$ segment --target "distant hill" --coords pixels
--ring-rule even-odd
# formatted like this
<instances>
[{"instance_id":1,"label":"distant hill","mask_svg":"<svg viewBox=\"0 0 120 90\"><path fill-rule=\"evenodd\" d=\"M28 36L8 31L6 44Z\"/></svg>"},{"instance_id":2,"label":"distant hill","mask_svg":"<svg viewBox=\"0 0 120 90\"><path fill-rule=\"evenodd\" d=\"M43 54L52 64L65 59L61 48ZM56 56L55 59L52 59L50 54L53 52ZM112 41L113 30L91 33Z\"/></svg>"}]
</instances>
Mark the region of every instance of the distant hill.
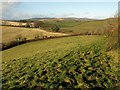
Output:
<instances>
[{"instance_id":1,"label":"distant hill","mask_svg":"<svg viewBox=\"0 0 120 90\"><path fill-rule=\"evenodd\" d=\"M63 18L66 20L74 20L85 21L89 21L98 20L96 19L83 18L74 18L70 17L72 18Z\"/></svg>"},{"instance_id":2,"label":"distant hill","mask_svg":"<svg viewBox=\"0 0 120 90\"><path fill-rule=\"evenodd\" d=\"M87 21L91 21L96 20L98 19L94 19L84 18L76 18L72 17L64 18L51 18L48 17L44 18L36 18L24 19L27 20L31 20L36 21L36 20L40 21L38 20L42 21L45 20L43 21L50 20L74 20Z\"/></svg>"}]
</instances>

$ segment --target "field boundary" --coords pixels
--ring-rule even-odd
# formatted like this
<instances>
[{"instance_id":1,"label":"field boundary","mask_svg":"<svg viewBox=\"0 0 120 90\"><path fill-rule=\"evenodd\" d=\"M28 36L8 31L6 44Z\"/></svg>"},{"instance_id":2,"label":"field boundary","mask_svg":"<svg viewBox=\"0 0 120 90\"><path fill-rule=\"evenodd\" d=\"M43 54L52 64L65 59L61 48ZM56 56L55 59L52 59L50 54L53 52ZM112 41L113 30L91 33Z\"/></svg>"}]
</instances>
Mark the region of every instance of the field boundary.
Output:
<instances>
[{"instance_id":1,"label":"field boundary","mask_svg":"<svg viewBox=\"0 0 120 90\"><path fill-rule=\"evenodd\" d=\"M72 35L59 36L53 36L47 37L49 36L45 36L42 38L35 39L31 39L18 43L20 44L15 43L14 45L10 46L4 47L4 43L0 43L0 51L2 51L16 46L27 43L32 42L44 40L52 39L59 38L68 37L77 36L90 35L100 35L98 34L70 34Z\"/></svg>"}]
</instances>

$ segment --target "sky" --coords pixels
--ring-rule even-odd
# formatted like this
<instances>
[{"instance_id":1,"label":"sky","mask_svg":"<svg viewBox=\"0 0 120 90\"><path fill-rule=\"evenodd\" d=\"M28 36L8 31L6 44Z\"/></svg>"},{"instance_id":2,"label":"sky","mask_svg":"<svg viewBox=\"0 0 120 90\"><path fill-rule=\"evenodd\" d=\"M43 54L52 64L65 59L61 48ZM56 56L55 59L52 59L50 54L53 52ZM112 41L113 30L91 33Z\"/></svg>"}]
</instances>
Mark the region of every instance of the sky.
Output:
<instances>
[{"instance_id":1,"label":"sky","mask_svg":"<svg viewBox=\"0 0 120 90\"><path fill-rule=\"evenodd\" d=\"M120 0L1 0L0 2L118 2Z\"/></svg>"},{"instance_id":2,"label":"sky","mask_svg":"<svg viewBox=\"0 0 120 90\"><path fill-rule=\"evenodd\" d=\"M2 17L0 17L1 20L1 18L4 19L15 20L31 18L40 18L47 17L64 18L69 17L84 18L101 19L109 18L114 16L118 9L118 2L116 2L113 0L115 2L109 1L111 2L83 2L83 0L80 2L74 2L76 1L68 2L52 2L45 0L46 2L33 2L29 0L29 2L26 1L26 2L15 0L12 1L8 0L6 2L2 2Z\"/></svg>"}]
</instances>

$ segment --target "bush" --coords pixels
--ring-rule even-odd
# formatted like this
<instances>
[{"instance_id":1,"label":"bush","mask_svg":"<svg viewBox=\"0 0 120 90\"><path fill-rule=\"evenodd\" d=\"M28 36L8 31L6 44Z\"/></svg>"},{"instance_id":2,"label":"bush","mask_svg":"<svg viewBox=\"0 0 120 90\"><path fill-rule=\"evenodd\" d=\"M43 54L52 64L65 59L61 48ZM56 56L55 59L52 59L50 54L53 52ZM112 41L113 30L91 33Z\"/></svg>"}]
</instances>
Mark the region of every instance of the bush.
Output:
<instances>
[{"instance_id":1,"label":"bush","mask_svg":"<svg viewBox=\"0 0 120 90\"><path fill-rule=\"evenodd\" d=\"M0 43L0 52L2 49L3 45L4 44Z\"/></svg>"},{"instance_id":2,"label":"bush","mask_svg":"<svg viewBox=\"0 0 120 90\"><path fill-rule=\"evenodd\" d=\"M55 24L51 27L51 29L52 31L57 32L60 30L59 26Z\"/></svg>"},{"instance_id":3,"label":"bush","mask_svg":"<svg viewBox=\"0 0 120 90\"><path fill-rule=\"evenodd\" d=\"M25 27L30 27L29 23L26 23Z\"/></svg>"},{"instance_id":4,"label":"bush","mask_svg":"<svg viewBox=\"0 0 120 90\"><path fill-rule=\"evenodd\" d=\"M37 28L39 28L41 25L42 24L44 23L40 21L35 21L34 23L34 27Z\"/></svg>"},{"instance_id":5,"label":"bush","mask_svg":"<svg viewBox=\"0 0 120 90\"><path fill-rule=\"evenodd\" d=\"M8 43L2 43L0 47L1 50L3 50L16 46L21 44L26 43L27 39L20 36L17 36L16 39Z\"/></svg>"},{"instance_id":6,"label":"bush","mask_svg":"<svg viewBox=\"0 0 120 90\"><path fill-rule=\"evenodd\" d=\"M12 47L17 46L17 42L16 41L12 41L8 43L2 43L2 50L8 49Z\"/></svg>"},{"instance_id":7,"label":"bush","mask_svg":"<svg viewBox=\"0 0 120 90\"><path fill-rule=\"evenodd\" d=\"M45 30L49 30L50 32L50 30L56 32L58 32L60 29L58 25L49 23L50 22L34 22L34 26L37 28L39 28L39 27Z\"/></svg>"},{"instance_id":8,"label":"bush","mask_svg":"<svg viewBox=\"0 0 120 90\"><path fill-rule=\"evenodd\" d=\"M40 35L35 35L34 39L35 37L35 41L36 40L40 39Z\"/></svg>"}]
</instances>

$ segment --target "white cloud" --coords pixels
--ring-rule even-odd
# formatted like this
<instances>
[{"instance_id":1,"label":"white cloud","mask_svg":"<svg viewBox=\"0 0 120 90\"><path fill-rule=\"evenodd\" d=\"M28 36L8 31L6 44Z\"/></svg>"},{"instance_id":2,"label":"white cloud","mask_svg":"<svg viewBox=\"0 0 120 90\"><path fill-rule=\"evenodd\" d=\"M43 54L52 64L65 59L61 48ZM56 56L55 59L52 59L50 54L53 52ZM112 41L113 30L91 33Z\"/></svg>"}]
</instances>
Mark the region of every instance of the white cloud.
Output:
<instances>
[{"instance_id":1,"label":"white cloud","mask_svg":"<svg viewBox=\"0 0 120 90\"><path fill-rule=\"evenodd\" d=\"M20 0L1 0L1 2L18 2Z\"/></svg>"},{"instance_id":2,"label":"white cloud","mask_svg":"<svg viewBox=\"0 0 120 90\"><path fill-rule=\"evenodd\" d=\"M0 9L0 13L2 16L2 18L0 16L0 19L2 19L12 18L15 13L16 6L20 4L20 2L11 2L11 0L7 0L7 2L2 2L0 6L1 7L3 8ZM16 1L18 0L14 0L12 1Z\"/></svg>"}]
</instances>

